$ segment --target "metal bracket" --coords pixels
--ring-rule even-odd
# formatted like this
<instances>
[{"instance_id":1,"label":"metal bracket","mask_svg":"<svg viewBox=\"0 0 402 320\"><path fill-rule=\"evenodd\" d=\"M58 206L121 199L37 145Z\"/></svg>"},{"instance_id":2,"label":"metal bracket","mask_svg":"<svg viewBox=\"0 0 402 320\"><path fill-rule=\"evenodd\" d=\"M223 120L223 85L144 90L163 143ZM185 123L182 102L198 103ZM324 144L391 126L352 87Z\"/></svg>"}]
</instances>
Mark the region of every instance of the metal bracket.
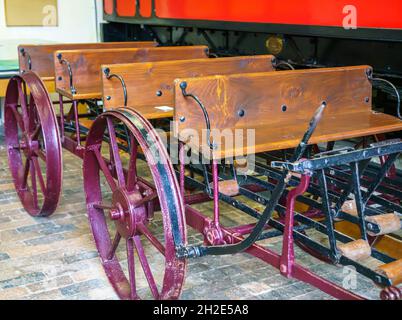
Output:
<instances>
[{"instance_id":1,"label":"metal bracket","mask_svg":"<svg viewBox=\"0 0 402 320\"><path fill-rule=\"evenodd\" d=\"M193 94L189 93L186 92L187 86L187 82L182 82L180 83L180 87L182 91L183 96L187 98L188 97L189 97L195 100L201 109L203 113L206 124L208 141L207 140L208 145L212 151L213 150L216 149L217 145L213 142L213 140L211 136L210 121L208 113L205 107L202 103L198 97Z\"/></svg>"},{"instance_id":2,"label":"metal bracket","mask_svg":"<svg viewBox=\"0 0 402 320\"><path fill-rule=\"evenodd\" d=\"M285 165L288 166L297 172L303 173L305 171L315 171L337 166L346 165L354 161L370 160L371 158L394 154L398 154L402 152L402 142L394 141L385 141L383 145L359 150L355 150L324 156L317 158L307 159L303 161L288 161L291 163ZM281 167L285 166L280 161L276 161L271 163L277 166Z\"/></svg>"},{"instance_id":3,"label":"metal bracket","mask_svg":"<svg viewBox=\"0 0 402 320\"><path fill-rule=\"evenodd\" d=\"M275 59L272 59L272 66L276 69L280 66L285 66L289 68L291 70L295 70L295 68L289 63L283 60L278 60L277 58L273 58Z\"/></svg>"},{"instance_id":4,"label":"metal bracket","mask_svg":"<svg viewBox=\"0 0 402 320\"><path fill-rule=\"evenodd\" d=\"M187 247L182 244L178 246L176 246L176 256L178 259L182 259L195 258L200 257L205 255L205 251L201 249L203 249L203 247L197 246L191 246Z\"/></svg>"},{"instance_id":5,"label":"metal bracket","mask_svg":"<svg viewBox=\"0 0 402 320\"><path fill-rule=\"evenodd\" d=\"M371 145L369 146L375 148L384 146L394 144L400 143L402 140L400 138L396 138L394 139L390 139L377 142L369 144Z\"/></svg>"},{"instance_id":6,"label":"metal bracket","mask_svg":"<svg viewBox=\"0 0 402 320\"><path fill-rule=\"evenodd\" d=\"M300 162L279 161L272 161L270 165L272 168L281 169L287 170L291 172L302 173L308 173L308 171L302 169L301 165L300 167Z\"/></svg>"},{"instance_id":7,"label":"metal bracket","mask_svg":"<svg viewBox=\"0 0 402 320\"><path fill-rule=\"evenodd\" d=\"M342 154L356 150L352 147L344 147L338 149L326 151L319 153L315 154L314 157L315 158L321 158L325 156L339 155Z\"/></svg>"},{"instance_id":8,"label":"metal bracket","mask_svg":"<svg viewBox=\"0 0 402 320\"><path fill-rule=\"evenodd\" d=\"M372 82L373 86L375 81L384 83L391 87L395 92L397 100L397 107L396 109L397 113L397 117L402 120L401 110L400 108L401 102L401 98L398 90L394 84L387 80L382 78L376 77L373 76L373 74L372 69L368 69L366 73L367 73L368 80Z\"/></svg>"},{"instance_id":9,"label":"metal bracket","mask_svg":"<svg viewBox=\"0 0 402 320\"><path fill-rule=\"evenodd\" d=\"M60 64L65 64L67 67L69 75L69 78L70 90L72 94L76 94L77 92L73 84L73 76L72 69L70 63L66 60L62 58L62 54L60 52L57 56L58 60L59 60Z\"/></svg>"},{"instance_id":10,"label":"metal bracket","mask_svg":"<svg viewBox=\"0 0 402 320\"><path fill-rule=\"evenodd\" d=\"M26 52L24 48L22 48L21 47L20 52L23 57L27 57L28 63L28 69L29 71L32 70L32 61L30 56L27 51Z\"/></svg>"},{"instance_id":11,"label":"metal bracket","mask_svg":"<svg viewBox=\"0 0 402 320\"><path fill-rule=\"evenodd\" d=\"M113 78L117 78L120 82L122 86L124 98L124 107L126 107L128 102L128 98L127 89L125 82L122 76L115 74L111 74L109 68L105 68L103 71L107 79L109 80Z\"/></svg>"}]
</instances>

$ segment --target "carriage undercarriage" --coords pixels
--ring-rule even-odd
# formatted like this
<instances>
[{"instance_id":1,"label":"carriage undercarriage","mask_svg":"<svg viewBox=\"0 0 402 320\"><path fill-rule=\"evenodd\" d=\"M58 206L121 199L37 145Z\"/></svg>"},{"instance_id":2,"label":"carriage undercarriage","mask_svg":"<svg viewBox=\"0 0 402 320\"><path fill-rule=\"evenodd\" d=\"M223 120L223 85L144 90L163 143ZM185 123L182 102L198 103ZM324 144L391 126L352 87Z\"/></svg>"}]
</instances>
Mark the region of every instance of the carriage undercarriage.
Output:
<instances>
[{"instance_id":1,"label":"carriage undercarriage","mask_svg":"<svg viewBox=\"0 0 402 320\"><path fill-rule=\"evenodd\" d=\"M191 153L203 160L212 150L202 151L179 137L175 146L165 144L159 133L169 131L161 115L154 117L133 108L125 107L103 111L98 99L76 99L60 94L58 115L39 77L29 71L11 80L6 101L6 141L9 152L9 160L17 191L26 210L33 216L48 216L55 211L61 191L62 167L61 147L83 159L84 186L90 224L104 269L115 290L122 299L140 299L135 283L134 253L138 256L152 295L156 299L179 299L185 276L187 260L208 255L223 255L246 252L277 268L283 276L306 282L339 299L362 299L364 298L313 273L295 261L294 245L326 262L337 265L351 266L381 288L381 299L401 299L401 291L397 286L401 281L401 261L375 248L377 242L386 235L399 232L400 228L402 172L394 167L402 150L402 143L399 139L376 141L361 148L349 147L335 148L332 140L314 143L310 140L326 111L331 105L331 100L322 102L316 113L306 114L312 121L302 121L303 133L294 146L259 152L242 162L214 156L200 163L185 163L185 158ZM225 226L221 223L220 208L224 204L247 215L253 222L243 225ZM158 284L142 242L147 240L164 259L165 273ZM194 110L184 115L189 119L194 112L203 115L200 126L209 129L208 108L203 108L203 97L192 95L197 99ZM192 86L180 81L176 86L176 100L181 93L181 103L195 100L189 97ZM336 222L344 221L359 226L359 236L345 234L335 228ZM163 221L163 239L156 237L148 225L160 211ZM204 236L204 245L187 243L186 223ZM277 236L282 236L282 251L278 253L258 243ZM126 245L127 267L116 255L120 242ZM194 207L205 202L213 202L213 213L204 213ZM375 269L366 266L367 258L378 261L379 268ZM81 114L78 109L79 102L87 103L87 111ZM71 104L70 111L65 113L66 104Z\"/></svg>"}]
</instances>

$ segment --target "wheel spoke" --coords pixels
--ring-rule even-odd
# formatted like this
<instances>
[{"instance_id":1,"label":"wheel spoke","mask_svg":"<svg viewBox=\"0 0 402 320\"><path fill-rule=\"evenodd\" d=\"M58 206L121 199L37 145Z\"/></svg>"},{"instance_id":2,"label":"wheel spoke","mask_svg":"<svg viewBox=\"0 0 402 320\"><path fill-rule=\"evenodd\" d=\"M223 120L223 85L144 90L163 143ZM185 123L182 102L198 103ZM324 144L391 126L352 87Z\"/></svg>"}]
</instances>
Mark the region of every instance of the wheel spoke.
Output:
<instances>
[{"instance_id":1,"label":"wheel spoke","mask_svg":"<svg viewBox=\"0 0 402 320\"><path fill-rule=\"evenodd\" d=\"M114 167L116 172L118 183L120 187L124 187L125 185L125 180L124 175L123 168L119 152L115 130L112 119L109 117L107 117L107 121L108 129L110 140L110 149L113 156L114 163Z\"/></svg>"},{"instance_id":2,"label":"wheel spoke","mask_svg":"<svg viewBox=\"0 0 402 320\"><path fill-rule=\"evenodd\" d=\"M98 148L93 149L93 153L94 152L101 170L103 173L112 191L114 191L118 188L117 187L111 172L110 171L105 161Z\"/></svg>"},{"instance_id":3,"label":"wheel spoke","mask_svg":"<svg viewBox=\"0 0 402 320\"><path fill-rule=\"evenodd\" d=\"M30 163L29 159L26 159L25 165L24 168L23 178L22 180L21 189L25 190L26 188L27 190L27 184L28 176L30 169Z\"/></svg>"},{"instance_id":4,"label":"wheel spoke","mask_svg":"<svg viewBox=\"0 0 402 320\"><path fill-rule=\"evenodd\" d=\"M33 140L37 140L39 135L41 131L41 127L40 123L32 130L31 139Z\"/></svg>"},{"instance_id":5,"label":"wheel spoke","mask_svg":"<svg viewBox=\"0 0 402 320\"><path fill-rule=\"evenodd\" d=\"M38 150L35 152L38 156L40 158L45 162L46 162L46 152L44 152L44 151L40 149L41 150Z\"/></svg>"},{"instance_id":6,"label":"wheel spoke","mask_svg":"<svg viewBox=\"0 0 402 320\"><path fill-rule=\"evenodd\" d=\"M40 167L39 161L37 157L32 157L32 161L33 161L35 167L36 175L37 175L39 179L39 183L41 190L44 195L47 193L46 187L42 173L42 171Z\"/></svg>"},{"instance_id":7,"label":"wheel spoke","mask_svg":"<svg viewBox=\"0 0 402 320\"><path fill-rule=\"evenodd\" d=\"M38 207L37 187L36 180L36 173L35 166L32 160L30 162L30 169L31 183L33 202L34 208L37 209Z\"/></svg>"},{"instance_id":8,"label":"wheel spoke","mask_svg":"<svg viewBox=\"0 0 402 320\"><path fill-rule=\"evenodd\" d=\"M145 225L139 223L138 228L140 231L152 244L162 255L165 255L165 248L162 244L151 232Z\"/></svg>"},{"instance_id":9,"label":"wheel spoke","mask_svg":"<svg viewBox=\"0 0 402 320\"><path fill-rule=\"evenodd\" d=\"M127 189L128 191L132 191L137 183L137 169L136 167L137 163L137 159L138 145L134 137L135 136L130 135L130 147L131 145L130 156L129 165L127 173Z\"/></svg>"},{"instance_id":10,"label":"wheel spoke","mask_svg":"<svg viewBox=\"0 0 402 320\"><path fill-rule=\"evenodd\" d=\"M28 112L29 118L29 131L30 133L36 130L37 124L37 116L35 108L34 100L31 92L29 100L29 108Z\"/></svg>"},{"instance_id":11,"label":"wheel spoke","mask_svg":"<svg viewBox=\"0 0 402 320\"><path fill-rule=\"evenodd\" d=\"M118 231L117 231L112 243L112 245L110 251L108 252L107 259L110 260L114 257L119 244L121 239L121 236Z\"/></svg>"},{"instance_id":12,"label":"wheel spoke","mask_svg":"<svg viewBox=\"0 0 402 320\"><path fill-rule=\"evenodd\" d=\"M157 192L155 191L150 194L146 196L139 201L134 204L134 208L140 207L141 206L153 200L158 197Z\"/></svg>"},{"instance_id":13,"label":"wheel spoke","mask_svg":"<svg viewBox=\"0 0 402 320\"><path fill-rule=\"evenodd\" d=\"M26 89L25 91L22 87L26 88L25 87L25 83L23 82L19 82L18 88L19 92L20 106L21 104L22 113L22 117L24 125L25 130L24 131L28 132L29 130L29 120L27 104L27 97L25 93Z\"/></svg>"},{"instance_id":14,"label":"wheel spoke","mask_svg":"<svg viewBox=\"0 0 402 320\"><path fill-rule=\"evenodd\" d=\"M113 208L111 204L98 203L94 203L93 206L93 207L97 209L108 210L112 210Z\"/></svg>"},{"instance_id":15,"label":"wheel spoke","mask_svg":"<svg viewBox=\"0 0 402 320\"><path fill-rule=\"evenodd\" d=\"M16 105L11 105L13 106L10 106L14 114L15 119L16 117L16 122L20 128L22 132L25 132L25 126L21 115L18 111Z\"/></svg>"},{"instance_id":16,"label":"wheel spoke","mask_svg":"<svg viewBox=\"0 0 402 320\"><path fill-rule=\"evenodd\" d=\"M129 280L130 288L130 295L131 299L137 299L136 287L135 272L135 264L134 249L133 240L134 239L130 238L126 240L127 257L128 263Z\"/></svg>"},{"instance_id":17,"label":"wheel spoke","mask_svg":"<svg viewBox=\"0 0 402 320\"><path fill-rule=\"evenodd\" d=\"M115 167L114 158L113 153L111 147L109 147L109 167L113 176L116 176Z\"/></svg>"},{"instance_id":18,"label":"wheel spoke","mask_svg":"<svg viewBox=\"0 0 402 320\"><path fill-rule=\"evenodd\" d=\"M139 236L134 236L133 240L134 240L135 247L143 270L148 282L151 291L154 298L157 300L159 299L159 294L156 283L149 265L148 260L146 257L145 252L143 247Z\"/></svg>"}]
</instances>

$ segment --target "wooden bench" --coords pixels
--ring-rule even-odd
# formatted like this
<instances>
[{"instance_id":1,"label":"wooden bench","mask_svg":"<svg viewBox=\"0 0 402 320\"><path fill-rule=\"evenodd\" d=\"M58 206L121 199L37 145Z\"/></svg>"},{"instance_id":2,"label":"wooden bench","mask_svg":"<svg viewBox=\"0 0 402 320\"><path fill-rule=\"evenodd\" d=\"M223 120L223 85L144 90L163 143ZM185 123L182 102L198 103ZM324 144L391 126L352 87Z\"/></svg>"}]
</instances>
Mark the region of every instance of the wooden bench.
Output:
<instances>
[{"instance_id":1,"label":"wooden bench","mask_svg":"<svg viewBox=\"0 0 402 320\"><path fill-rule=\"evenodd\" d=\"M252 151L247 149L247 134L243 134L243 147L226 146L216 137L212 139L219 147L212 152L212 156L217 159L226 157L243 155L295 147L300 141L316 109L325 101L327 106L322 119L309 143L318 143L402 130L402 121L390 115L373 112L371 108L372 86L367 74L373 70L368 66L347 67L260 73L177 79L175 83L175 106L174 115L177 125L174 134L189 145L197 152L201 152L209 159L211 155L206 136L206 122L200 106L191 98L183 96L181 85L184 81L187 85L186 91L197 96L206 108L209 116L211 129L223 130L228 129L255 129L255 141L252 146ZM198 141L193 131L205 140Z\"/></svg>"},{"instance_id":2,"label":"wooden bench","mask_svg":"<svg viewBox=\"0 0 402 320\"><path fill-rule=\"evenodd\" d=\"M185 46L181 47L168 47L148 48L126 49L105 49L56 51L54 54L55 61L56 91L64 96L74 100L85 99L99 99L102 95L101 65L107 64L154 61L207 58L209 49L205 46ZM73 79L73 83L74 91L71 87L69 69L69 65Z\"/></svg>"},{"instance_id":3,"label":"wooden bench","mask_svg":"<svg viewBox=\"0 0 402 320\"><path fill-rule=\"evenodd\" d=\"M139 63L108 65L101 66L104 69L109 69L111 73L121 76L124 80L128 92L127 99L127 107L135 109L148 119L173 117L174 95L174 80L179 77L198 77L219 74L223 75L235 73L266 72L273 71L272 61L274 57L271 55L261 55L257 56L233 57L226 58L186 60L176 61L163 61ZM108 78L103 72L103 89L104 109L111 109L124 106L125 100L121 82L116 78Z\"/></svg>"},{"instance_id":4,"label":"wooden bench","mask_svg":"<svg viewBox=\"0 0 402 320\"><path fill-rule=\"evenodd\" d=\"M54 52L58 50L67 50L90 49L122 48L132 48L153 47L157 46L157 42L148 41L144 42L115 42L93 43L81 43L59 44L33 45L18 45L19 68L20 72L31 70L35 72L44 80L54 80Z\"/></svg>"}]
</instances>

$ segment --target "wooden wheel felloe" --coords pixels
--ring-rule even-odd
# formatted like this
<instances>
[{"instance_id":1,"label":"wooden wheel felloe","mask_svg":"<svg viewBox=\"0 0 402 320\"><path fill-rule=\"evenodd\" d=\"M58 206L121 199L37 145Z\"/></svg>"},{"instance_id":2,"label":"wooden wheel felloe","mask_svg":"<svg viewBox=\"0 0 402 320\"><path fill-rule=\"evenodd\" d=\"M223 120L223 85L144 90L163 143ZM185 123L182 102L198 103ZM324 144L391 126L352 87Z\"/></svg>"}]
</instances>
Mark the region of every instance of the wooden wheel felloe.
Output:
<instances>
[{"instance_id":1,"label":"wooden wheel felloe","mask_svg":"<svg viewBox=\"0 0 402 320\"><path fill-rule=\"evenodd\" d=\"M90 225L105 272L116 292L121 299L153 298L158 299L175 299L179 297L184 280L186 265L186 260L176 259L175 237L186 243L186 233L183 201L179 190L179 186L166 150L157 134L148 121L135 112L125 109L103 113L94 122L88 135L84 159L84 184ZM119 150L120 142L120 132L125 125L130 141L130 151L124 158ZM160 208L163 227L163 234L156 228L158 213L153 221L153 205ZM137 152L140 146L146 161L141 161ZM118 243L125 242L125 248L120 248Z\"/></svg>"},{"instance_id":2,"label":"wooden wheel felloe","mask_svg":"<svg viewBox=\"0 0 402 320\"><path fill-rule=\"evenodd\" d=\"M34 72L26 72L20 76L16 76L11 79L8 86L5 101L5 140L8 151L9 166L17 193L26 211L33 216L49 216L56 210L61 192L62 172L62 157L59 130L55 113L49 96L41 79Z\"/></svg>"}]
</instances>

